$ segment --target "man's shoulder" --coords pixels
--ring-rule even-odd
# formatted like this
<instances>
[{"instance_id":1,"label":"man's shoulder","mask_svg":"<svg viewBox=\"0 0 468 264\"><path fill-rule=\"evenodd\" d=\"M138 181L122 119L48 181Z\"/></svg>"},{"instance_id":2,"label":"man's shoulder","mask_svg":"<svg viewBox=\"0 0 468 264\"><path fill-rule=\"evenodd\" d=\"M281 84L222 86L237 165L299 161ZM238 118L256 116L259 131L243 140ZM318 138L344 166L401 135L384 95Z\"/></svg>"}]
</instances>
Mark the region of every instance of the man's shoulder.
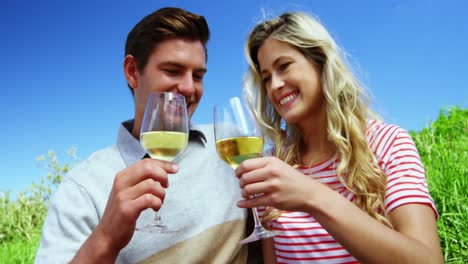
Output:
<instances>
[{"instance_id":1,"label":"man's shoulder","mask_svg":"<svg viewBox=\"0 0 468 264\"><path fill-rule=\"evenodd\" d=\"M93 184L97 182L101 182L106 181L106 177L112 182L115 173L119 171L125 167L125 165L118 148L117 145L112 145L97 151L93 152L91 155L74 166L65 177L81 185Z\"/></svg>"},{"instance_id":2,"label":"man's shoulder","mask_svg":"<svg viewBox=\"0 0 468 264\"><path fill-rule=\"evenodd\" d=\"M112 145L96 151L91 154L84 160L80 164L88 166L105 166L109 164L122 163L123 165L123 160L120 153L118 146L114 144L115 145Z\"/></svg>"}]
</instances>

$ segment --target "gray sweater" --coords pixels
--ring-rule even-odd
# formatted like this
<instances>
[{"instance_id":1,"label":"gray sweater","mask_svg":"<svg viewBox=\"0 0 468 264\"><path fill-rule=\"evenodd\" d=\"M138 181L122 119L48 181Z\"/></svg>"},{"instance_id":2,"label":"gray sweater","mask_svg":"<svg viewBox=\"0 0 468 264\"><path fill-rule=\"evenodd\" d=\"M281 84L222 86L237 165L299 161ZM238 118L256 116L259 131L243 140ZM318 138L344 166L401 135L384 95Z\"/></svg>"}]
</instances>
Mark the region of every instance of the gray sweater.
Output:
<instances>
[{"instance_id":1,"label":"gray sweater","mask_svg":"<svg viewBox=\"0 0 468 264\"><path fill-rule=\"evenodd\" d=\"M190 138L188 147L174 162L179 165L179 172L169 176L170 187L167 189L165 201L160 212L164 222L169 228L178 229L176 233L152 233L136 231L131 241L119 254L117 263L246 263L246 250L237 244L245 235L246 211L235 206L236 202L241 199L238 181L232 169L218 158L216 152L212 125L192 127L203 134ZM146 154L139 142L130 133L133 121L122 122L116 144L94 153L90 157L74 167L63 179L55 193L43 227L42 239L34 263L65 263L71 260L99 222L103 214L115 175L124 168L141 159ZM144 225L152 220L154 212L150 209L142 212L136 226Z\"/></svg>"}]
</instances>

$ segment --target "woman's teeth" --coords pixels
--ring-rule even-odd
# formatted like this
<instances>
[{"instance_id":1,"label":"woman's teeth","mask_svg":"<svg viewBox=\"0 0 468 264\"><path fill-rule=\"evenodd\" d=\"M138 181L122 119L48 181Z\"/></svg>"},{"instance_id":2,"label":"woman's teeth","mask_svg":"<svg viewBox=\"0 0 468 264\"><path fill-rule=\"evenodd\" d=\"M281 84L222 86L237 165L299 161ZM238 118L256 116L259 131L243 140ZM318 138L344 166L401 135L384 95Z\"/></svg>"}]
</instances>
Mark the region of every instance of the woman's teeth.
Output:
<instances>
[{"instance_id":1,"label":"woman's teeth","mask_svg":"<svg viewBox=\"0 0 468 264\"><path fill-rule=\"evenodd\" d=\"M296 93L297 94L292 94L280 100L280 102L279 102L281 106L287 103L297 97L298 94Z\"/></svg>"}]
</instances>

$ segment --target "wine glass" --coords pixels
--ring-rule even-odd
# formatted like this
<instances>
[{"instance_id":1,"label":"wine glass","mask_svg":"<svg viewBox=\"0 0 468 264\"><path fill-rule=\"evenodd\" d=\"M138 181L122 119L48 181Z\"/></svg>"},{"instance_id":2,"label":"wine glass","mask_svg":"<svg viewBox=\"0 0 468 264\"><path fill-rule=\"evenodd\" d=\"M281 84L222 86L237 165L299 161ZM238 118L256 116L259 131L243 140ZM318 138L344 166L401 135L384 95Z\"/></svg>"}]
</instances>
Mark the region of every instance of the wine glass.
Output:
<instances>
[{"instance_id":1,"label":"wine glass","mask_svg":"<svg viewBox=\"0 0 468 264\"><path fill-rule=\"evenodd\" d=\"M142 146L147 152L152 159L156 159L168 161L173 161L177 155L185 149L188 143L188 121L185 97L179 94L170 92L154 92L149 95L145 110L140 133L140 142ZM137 227L137 230L142 230L151 232L170 231L162 220L158 210L156 211L152 223L142 227Z\"/></svg>"},{"instance_id":2,"label":"wine glass","mask_svg":"<svg viewBox=\"0 0 468 264\"><path fill-rule=\"evenodd\" d=\"M221 159L234 169L236 169L240 163L246 159L260 157L263 151L264 141L262 134L256 123L252 114L245 106L238 97L232 97L227 102L215 105L214 110L214 128L217 153ZM275 236L282 232L267 230L261 225L256 208L252 208L254 220L254 229L251 235L238 243L244 244Z\"/></svg>"}]
</instances>

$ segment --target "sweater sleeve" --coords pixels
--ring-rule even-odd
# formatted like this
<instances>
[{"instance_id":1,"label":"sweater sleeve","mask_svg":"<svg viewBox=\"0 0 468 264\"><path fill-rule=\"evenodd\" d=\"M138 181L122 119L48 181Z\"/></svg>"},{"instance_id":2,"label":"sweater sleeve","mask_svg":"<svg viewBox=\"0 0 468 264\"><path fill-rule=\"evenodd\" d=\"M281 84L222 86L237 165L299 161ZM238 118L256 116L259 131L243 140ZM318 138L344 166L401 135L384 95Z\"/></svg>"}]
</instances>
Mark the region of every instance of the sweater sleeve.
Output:
<instances>
[{"instance_id":1,"label":"sweater sleeve","mask_svg":"<svg viewBox=\"0 0 468 264\"><path fill-rule=\"evenodd\" d=\"M92 232L92 231L99 221L97 212L86 190L70 178L65 177L56 191L52 200L46 217L43 225L41 241L35 259L35 263L66 263L71 261L81 246Z\"/></svg>"}]
</instances>

